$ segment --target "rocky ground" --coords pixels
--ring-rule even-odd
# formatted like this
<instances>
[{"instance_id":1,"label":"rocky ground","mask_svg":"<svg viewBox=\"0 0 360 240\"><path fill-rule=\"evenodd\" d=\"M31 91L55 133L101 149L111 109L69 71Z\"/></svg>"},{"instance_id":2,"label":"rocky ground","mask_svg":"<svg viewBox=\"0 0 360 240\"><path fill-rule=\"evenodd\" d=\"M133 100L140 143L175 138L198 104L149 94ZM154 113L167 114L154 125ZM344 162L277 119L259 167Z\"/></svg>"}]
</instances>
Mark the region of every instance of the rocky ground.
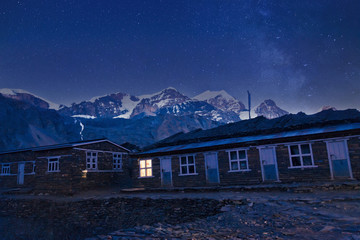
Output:
<instances>
[{"instance_id":1,"label":"rocky ground","mask_svg":"<svg viewBox=\"0 0 360 240\"><path fill-rule=\"evenodd\" d=\"M295 191L263 191L251 192L221 191L217 192L139 193L107 193L90 193L72 198L68 197L61 197L25 195L0 195L0 239L89 239L93 240L136 239L324 239L328 240L337 239L360 240L360 189L346 190L331 190L324 191L300 188Z\"/></svg>"},{"instance_id":2,"label":"rocky ground","mask_svg":"<svg viewBox=\"0 0 360 240\"><path fill-rule=\"evenodd\" d=\"M110 239L114 240L123 239L324 239L329 240L333 239L360 240L360 200L339 198L325 201L312 199L297 201L281 201L271 200L267 202L235 201L230 202L221 209L222 213L192 222L172 225L171 224L157 223L151 226L145 225L132 228L119 230L106 235L99 235L89 239L93 240L98 239Z\"/></svg>"}]
</instances>

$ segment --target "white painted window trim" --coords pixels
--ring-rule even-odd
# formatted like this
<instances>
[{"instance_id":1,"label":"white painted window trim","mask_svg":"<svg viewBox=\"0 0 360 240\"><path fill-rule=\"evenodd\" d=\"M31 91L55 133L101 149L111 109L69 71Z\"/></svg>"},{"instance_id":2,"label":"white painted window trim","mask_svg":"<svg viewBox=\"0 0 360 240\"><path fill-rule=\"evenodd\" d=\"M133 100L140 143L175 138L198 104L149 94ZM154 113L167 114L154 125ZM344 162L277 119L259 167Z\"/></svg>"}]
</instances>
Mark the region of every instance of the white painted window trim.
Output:
<instances>
[{"instance_id":1,"label":"white painted window trim","mask_svg":"<svg viewBox=\"0 0 360 240\"><path fill-rule=\"evenodd\" d=\"M98 151L86 151L86 169L89 170L97 170L98 168ZM93 156L93 153L96 153L96 156ZM92 155L88 156L88 154L89 153ZM90 167L88 167L88 164L90 164ZM93 167L93 164L95 164L95 167ZM89 160L91 161L88 161ZM93 161L94 160L96 161Z\"/></svg>"},{"instance_id":2,"label":"white painted window trim","mask_svg":"<svg viewBox=\"0 0 360 240\"><path fill-rule=\"evenodd\" d=\"M314 164L314 161L312 147L312 143L310 142L302 142L304 143L291 144L287 145L288 149L290 166L288 169L296 169L311 168L318 167L318 166ZM304 165L303 162L303 157L305 156L310 156L311 158L312 164L310 165ZM304 154L302 153L301 149L301 145L309 145L310 153ZM299 157L301 166L293 166L292 157ZM297 146L299 151L299 154L292 154L291 151L291 146Z\"/></svg>"},{"instance_id":3,"label":"white painted window trim","mask_svg":"<svg viewBox=\"0 0 360 240\"><path fill-rule=\"evenodd\" d=\"M139 161L139 177L137 178L149 178L154 177L153 170L153 159L140 159ZM145 167L143 168L141 168L141 163L140 163L141 161L145 161ZM151 167L147 167L146 164L147 161L151 161ZM147 170L150 169L151 169L151 176L148 176L147 174ZM143 170L145 170L145 176L141 176L141 170L145 169Z\"/></svg>"},{"instance_id":4,"label":"white painted window trim","mask_svg":"<svg viewBox=\"0 0 360 240\"><path fill-rule=\"evenodd\" d=\"M11 164L9 163L3 163L1 168L1 176L10 176L11 174L11 167L10 169ZM6 169L7 171L5 172L4 170ZM5 165L7 166L4 166Z\"/></svg>"},{"instance_id":5,"label":"white painted window trim","mask_svg":"<svg viewBox=\"0 0 360 240\"><path fill-rule=\"evenodd\" d=\"M198 173L196 171L196 161L195 154L189 154L185 155L180 155L179 158L180 174L179 172L178 176L185 176L198 175ZM189 156L192 156L194 160L195 161L191 164L189 164L188 159ZM189 173L189 166L194 166L194 173ZM182 157L186 157L186 163L184 164L181 163L181 159ZM187 169L187 173L183 173L182 171L182 167L185 167L185 165Z\"/></svg>"},{"instance_id":6,"label":"white painted window trim","mask_svg":"<svg viewBox=\"0 0 360 240\"><path fill-rule=\"evenodd\" d=\"M229 162L229 173L238 172L248 172L252 170L249 168L248 157L248 153L249 148L237 148L235 149L227 150ZM240 163L241 161L245 161L247 165L247 168L245 169L240 169ZM231 160L231 157L230 152L233 152L236 151L237 157L237 159L235 160ZM231 165L232 162L237 162L238 168L238 170L232 170ZM243 159L239 159L239 151L245 151L245 158Z\"/></svg>"},{"instance_id":7,"label":"white painted window trim","mask_svg":"<svg viewBox=\"0 0 360 240\"><path fill-rule=\"evenodd\" d=\"M118 152L114 152L112 153L113 159L113 170L122 170L123 164L123 154ZM121 157L115 157L115 155L119 155ZM120 160L120 163L117 161ZM116 159L116 163L114 162Z\"/></svg>"},{"instance_id":8,"label":"white painted window trim","mask_svg":"<svg viewBox=\"0 0 360 240\"><path fill-rule=\"evenodd\" d=\"M28 163L32 163L33 164L33 168L31 173L24 173L24 175L34 175L35 173L35 171L36 161L22 161L20 162L12 162L0 163L0 176L15 176L19 175L17 173L13 174L9 173L11 174L5 174L7 175L2 174L1 169L3 164L7 164L12 165L10 164L26 163L24 164Z\"/></svg>"},{"instance_id":9,"label":"white painted window trim","mask_svg":"<svg viewBox=\"0 0 360 240\"><path fill-rule=\"evenodd\" d=\"M47 171L49 173L60 172L60 157L49 157L47 158L48 162L48 166ZM57 160L54 160L55 159ZM51 160L53 161L50 161ZM52 170L53 169L55 170Z\"/></svg>"}]
</instances>

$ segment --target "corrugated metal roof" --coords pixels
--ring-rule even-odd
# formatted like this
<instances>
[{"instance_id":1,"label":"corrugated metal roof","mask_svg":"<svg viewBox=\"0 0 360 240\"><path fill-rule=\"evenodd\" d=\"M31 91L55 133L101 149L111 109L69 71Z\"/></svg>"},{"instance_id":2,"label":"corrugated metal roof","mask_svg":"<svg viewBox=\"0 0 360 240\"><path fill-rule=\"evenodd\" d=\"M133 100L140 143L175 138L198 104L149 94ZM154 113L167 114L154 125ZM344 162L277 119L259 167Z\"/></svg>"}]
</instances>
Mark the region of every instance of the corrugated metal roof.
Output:
<instances>
[{"instance_id":1,"label":"corrugated metal roof","mask_svg":"<svg viewBox=\"0 0 360 240\"><path fill-rule=\"evenodd\" d=\"M286 131L278 133L263 135L248 136L242 137L222 139L218 140L195 143L192 143L179 145L163 147L153 149L139 153L142 155L157 153L163 153L182 150L196 149L201 148L218 146L237 143L243 143L262 140L275 139L283 138L300 136L317 134L343 131L356 129L360 129L360 123L352 123L346 124L332 126L320 127L290 131Z\"/></svg>"},{"instance_id":2,"label":"corrugated metal roof","mask_svg":"<svg viewBox=\"0 0 360 240\"><path fill-rule=\"evenodd\" d=\"M125 150L130 152L131 151L107 139L94 139L96 140L91 140L75 142L67 143L52 145L43 146L31 148L22 149L0 152L0 154L5 154L18 152L35 151L51 150L56 149L66 148L80 146L95 143L99 142L103 142L105 141L115 145Z\"/></svg>"},{"instance_id":3,"label":"corrugated metal roof","mask_svg":"<svg viewBox=\"0 0 360 240\"><path fill-rule=\"evenodd\" d=\"M214 128L206 130L197 130L186 133L179 133L144 148L144 152L151 149L155 149L172 145L177 145L186 144L216 140L242 137L265 134L281 133L285 131L292 131L300 129L307 129L328 126L338 125L352 123L360 123L360 112L354 109L348 109L346 110L337 111L329 110L310 115L306 115L305 113L291 114L285 115L281 117L273 119L267 119L263 117L259 117L248 120L244 120L237 122L224 125Z\"/></svg>"}]
</instances>

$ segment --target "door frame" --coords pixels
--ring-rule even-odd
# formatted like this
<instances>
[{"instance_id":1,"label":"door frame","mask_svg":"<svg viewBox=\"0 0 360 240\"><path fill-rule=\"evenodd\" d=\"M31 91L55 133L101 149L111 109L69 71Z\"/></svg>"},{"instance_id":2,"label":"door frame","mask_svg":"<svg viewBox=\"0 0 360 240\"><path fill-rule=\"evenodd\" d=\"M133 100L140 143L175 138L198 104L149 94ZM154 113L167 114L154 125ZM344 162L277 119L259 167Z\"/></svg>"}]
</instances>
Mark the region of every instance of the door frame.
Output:
<instances>
[{"instance_id":1,"label":"door frame","mask_svg":"<svg viewBox=\"0 0 360 240\"><path fill-rule=\"evenodd\" d=\"M164 159L170 159L170 173L171 183L170 185L172 188L173 184L172 169L172 156L163 156L165 157L161 157L159 158L160 162L160 168L161 184L162 188L163 186L163 173L162 171L163 163L162 163Z\"/></svg>"},{"instance_id":2,"label":"door frame","mask_svg":"<svg viewBox=\"0 0 360 240\"><path fill-rule=\"evenodd\" d=\"M272 149L272 151L274 159L276 171L276 175L277 179L273 182L281 182L279 178L279 174L277 161L276 150L276 146L260 146L256 148L259 150L259 158L261 169L262 177L262 181L265 182L264 170L262 160L262 155L261 150L264 149Z\"/></svg>"},{"instance_id":3,"label":"door frame","mask_svg":"<svg viewBox=\"0 0 360 240\"><path fill-rule=\"evenodd\" d=\"M17 179L17 183L18 185L22 185L24 184L25 168L25 162L19 162L18 165ZM20 174L20 166L23 166L23 169L22 174ZM20 183L20 175L22 175L22 183Z\"/></svg>"},{"instance_id":4,"label":"door frame","mask_svg":"<svg viewBox=\"0 0 360 240\"><path fill-rule=\"evenodd\" d=\"M326 145L328 158L330 170L331 178L331 180L335 180L332 165L332 161L330 156L329 147L329 143L338 142L343 142L345 147L345 151L346 151L345 155L347 158L348 168L350 176L349 180L350 179L354 179L353 176L350 159L348 147L348 139L333 139L335 140L331 140L325 141Z\"/></svg>"},{"instance_id":5,"label":"door frame","mask_svg":"<svg viewBox=\"0 0 360 240\"><path fill-rule=\"evenodd\" d=\"M216 183L212 183L215 184L220 184L219 168L218 153L219 152L215 152L213 151L211 152L205 152L203 153L204 155L205 172L206 176L206 183L210 183L208 181L207 164L207 160L206 155L213 154L215 154L217 163L217 170L218 182Z\"/></svg>"}]
</instances>

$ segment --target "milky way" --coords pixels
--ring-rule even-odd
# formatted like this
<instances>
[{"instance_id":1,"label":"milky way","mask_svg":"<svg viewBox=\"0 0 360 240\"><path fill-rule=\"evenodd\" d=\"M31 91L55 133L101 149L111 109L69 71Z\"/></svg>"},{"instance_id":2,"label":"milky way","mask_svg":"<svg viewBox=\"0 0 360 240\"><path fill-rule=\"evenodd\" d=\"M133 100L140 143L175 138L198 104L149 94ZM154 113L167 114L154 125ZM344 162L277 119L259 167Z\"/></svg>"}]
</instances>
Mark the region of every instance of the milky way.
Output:
<instances>
[{"instance_id":1,"label":"milky way","mask_svg":"<svg viewBox=\"0 0 360 240\"><path fill-rule=\"evenodd\" d=\"M305 0L301 1L193 1L114 1L45 1L41 0L25 1L4 1L0 2L0 88L22 88L56 102L66 104L113 92L125 92L137 95L156 92L171 85L190 97L207 90L225 90L235 97L246 102L246 90L251 90L255 106L265 99L273 99L283 108L292 112L313 112L327 104L340 109L349 108L360 108L360 1Z\"/></svg>"}]
</instances>

